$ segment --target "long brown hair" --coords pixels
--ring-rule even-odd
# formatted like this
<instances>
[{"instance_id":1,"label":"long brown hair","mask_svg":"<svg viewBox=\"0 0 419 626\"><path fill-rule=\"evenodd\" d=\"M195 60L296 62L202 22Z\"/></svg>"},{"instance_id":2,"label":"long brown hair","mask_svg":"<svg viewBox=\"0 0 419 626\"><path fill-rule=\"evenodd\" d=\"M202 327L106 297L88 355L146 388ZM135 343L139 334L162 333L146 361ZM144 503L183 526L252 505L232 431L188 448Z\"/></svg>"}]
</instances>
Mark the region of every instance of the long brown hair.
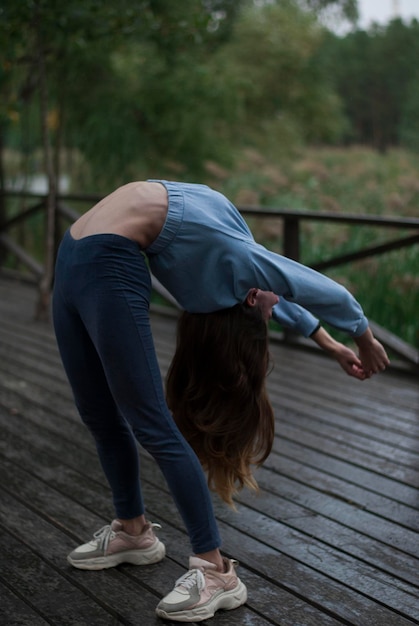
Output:
<instances>
[{"instance_id":1,"label":"long brown hair","mask_svg":"<svg viewBox=\"0 0 419 626\"><path fill-rule=\"evenodd\" d=\"M261 465L271 451L274 435L274 420L273 411L267 395L265 381L269 364L268 335L267 326L258 308L240 304L234 307L207 314L182 313L178 322L176 351L169 370L166 383L167 401L178 427L195 451L208 475L208 482L211 489L217 492L224 501L231 505L233 494L245 486L257 490L257 484L252 474L251 465Z\"/></svg>"}]
</instances>

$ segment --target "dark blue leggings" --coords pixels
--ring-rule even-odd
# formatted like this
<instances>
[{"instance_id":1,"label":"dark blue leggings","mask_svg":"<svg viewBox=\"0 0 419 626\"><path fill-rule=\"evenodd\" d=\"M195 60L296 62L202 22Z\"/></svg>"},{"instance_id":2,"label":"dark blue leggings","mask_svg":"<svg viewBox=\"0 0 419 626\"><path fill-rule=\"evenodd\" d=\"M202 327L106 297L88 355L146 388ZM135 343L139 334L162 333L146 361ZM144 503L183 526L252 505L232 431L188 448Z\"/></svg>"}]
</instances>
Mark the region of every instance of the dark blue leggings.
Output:
<instances>
[{"instance_id":1,"label":"dark blue leggings","mask_svg":"<svg viewBox=\"0 0 419 626\"><path fill-rule=\"evenodd\" d=\"M150 276L145 257L137 243L119 235L94 235L75 241L68 230L61 244L57 260L53 300L53 318L60 354L82 419L93 435L101 463L113 494L116 517L130 519L145 513L139 478L139 458L136 440L154 457L165 478L186 526L194 553L205 553L221 545L205 475L195 454L177 428L167 407L149 321Z\"/></svg>"}]
</instances>

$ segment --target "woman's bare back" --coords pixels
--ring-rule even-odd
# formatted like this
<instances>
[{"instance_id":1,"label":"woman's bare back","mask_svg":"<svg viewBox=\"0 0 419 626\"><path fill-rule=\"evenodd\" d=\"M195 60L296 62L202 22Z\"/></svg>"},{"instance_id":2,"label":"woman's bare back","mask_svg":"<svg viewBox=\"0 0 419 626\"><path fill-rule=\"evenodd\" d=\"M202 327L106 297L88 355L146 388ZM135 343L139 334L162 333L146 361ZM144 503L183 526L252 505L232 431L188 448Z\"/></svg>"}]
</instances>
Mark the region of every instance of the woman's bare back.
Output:
<instances>
[{"instance_id":1,"label":"woman's bare back","mask_svg":"<svg viewBox=\"0 0 419 626\"><path fill-rule=\"evenodd\" d=\"M167 215L168 203L166 188L160 183L154 182L133 182L120 187L95 205L75 222L70 229L73 239L80 239L92 235L109 233L121 235L138 242L142 249L149 247L162 230Z\"/></svg>"}]
</instances>

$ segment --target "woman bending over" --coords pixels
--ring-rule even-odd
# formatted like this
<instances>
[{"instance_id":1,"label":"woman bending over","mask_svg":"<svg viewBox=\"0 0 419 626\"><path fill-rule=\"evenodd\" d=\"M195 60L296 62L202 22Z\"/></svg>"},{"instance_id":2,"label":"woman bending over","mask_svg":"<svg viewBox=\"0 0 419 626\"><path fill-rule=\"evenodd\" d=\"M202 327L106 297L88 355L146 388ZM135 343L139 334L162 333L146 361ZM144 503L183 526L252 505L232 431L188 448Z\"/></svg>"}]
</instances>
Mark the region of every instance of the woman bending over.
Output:
<instances>
[{"instance_id":1,"label":"woman bending over","mask_svg":"<svg viewBox=\"0 0 419 626\"><path fill-rule=\"evenodd\" d=\"M308 337L332 354L347 373L362 380L386 368L388 359L383 347L373 336L360 305L342 286L303 265L271 252L257 243L236 208L222 195L205 186L162 181L128 183L107 196L74 223L63 238L57 259L53 301L53 317L58 346L80 415L95 440L99 458L112 492L116 519L96 533L91 541L76 548L67 558L75 568L98 570L126 562L141 565L163 560L165 548L147 519L140 482L137 441L153 456L162 471L188 533L192 550L188 572L177 581L172 591L156 606L158 616L174 621L199 621L212 617L218 608L233 609L246 602L247 590L235 573L235 562L220 555L221 542L207 482L230 504L236 487L256 485L250 469L265 460L271 449L274 433L273 412L266 393L265 380L269 364L267 324L270 317ZM150 269L186 312L180 317L177 347L167 382L167 406L150 327L149 310L151 286ZM318 318L349 334L358 345L359 355L332 338L319 324Z\"/></svg>"}]
</instances>

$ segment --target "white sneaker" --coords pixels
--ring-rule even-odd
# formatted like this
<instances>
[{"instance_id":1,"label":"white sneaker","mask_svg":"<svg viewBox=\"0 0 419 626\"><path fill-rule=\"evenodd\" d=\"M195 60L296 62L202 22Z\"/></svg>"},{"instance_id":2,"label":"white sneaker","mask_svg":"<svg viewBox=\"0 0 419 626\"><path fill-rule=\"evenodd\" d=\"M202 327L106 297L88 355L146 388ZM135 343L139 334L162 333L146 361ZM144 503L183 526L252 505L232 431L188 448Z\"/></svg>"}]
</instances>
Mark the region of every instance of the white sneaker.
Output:
<instances>
[{"instance_id":1,"label":"white sneaker","mask_svg":"<svg viewBox=\"0 0 419 626\"><path fill-rule=\"evenodd\" d=\"M161 600L156 609L157 615L164 619L183 622L193 622L205 620L214 616L215 612L220 609L230 610L239 607L247 601L247 591L245 586L236 575L235 568L238 562L225 558L223 559L227 570L223 573L218 572L215 565L197 557L190 557L189 566L189 571L176 581L174 589L165 597Z\"/></svg>"},{"instance_id":2,"label":"white sneaker","mask_svg":"<svg viewBox=\"0 0 419 626\"><path fill-rule=\"evenodd\" d=\"M154 535L154 528L161 528L160 525L147 522L140 535L136 536L129 535L122 530L122 524L115 519L111 525L105 526L95 533L91 541L78 547L68 555L67 559L70 564L79 569L98 570L113 567L125 562L138 565L145 565L158 562L165 557L165 545Z\"/></svg>"}]
</instances>

